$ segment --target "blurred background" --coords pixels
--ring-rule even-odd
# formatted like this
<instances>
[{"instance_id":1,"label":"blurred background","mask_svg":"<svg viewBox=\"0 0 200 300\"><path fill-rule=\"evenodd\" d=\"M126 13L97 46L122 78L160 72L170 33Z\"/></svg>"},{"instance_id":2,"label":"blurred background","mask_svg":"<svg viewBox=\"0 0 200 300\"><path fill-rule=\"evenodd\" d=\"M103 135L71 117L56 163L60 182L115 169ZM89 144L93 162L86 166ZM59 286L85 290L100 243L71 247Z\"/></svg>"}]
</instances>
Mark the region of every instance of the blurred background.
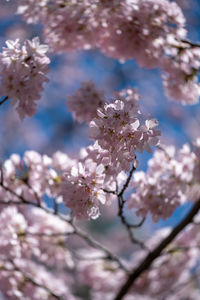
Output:
<instances>
[{"instance_id":1,"label":"blurred background","mask_svg":"<svg viewBox=\"0 0 200 300\"><path fill-rule=\"evenodd\" d=\"M173 144L178 147L185 143L191 143L196 137L200 135L200 105L184 106L176 102L168 101L164 94L160 73L160 69L149 70L143 69L138 66L134 60L130 60L123 64L114 59L106 57L97 50L83 51L61 55L50 56L51 60L49 78L49 83L46 84L42 99L38 101L37 112L32 118L25 118L22 122L8 101L0 107L0 160L2 161L9 157L12 153L18 153L22 155L27 150L35 150L41 153L50 155L58 150L65 152L70 156L75 157L79 152L81 147L85 147L91 143L88 137L88 127L73 120L71 113L67 111L67 98L79 87L82 81L93 80L97 85L99 89L104 91L108 98L111 97L113 91L122 89L128 87L136 87L141 97L141 103L142 111L159 121L159 128L162 133L161 142L167 144ZM4 46L6 40L20 38L20 40L31 39L36 36L40 36L42 42L42 25L28 25L22 20L20 16L15 15L16 8L14 0L7 1L0 0L0 48ZM176 0L183 10L187 21L188 38L193 41L200 42L200 0ZM109 221L116 208L106 209L105 218L107 212L107 221L102 222L100 217L96 222L95 231L98 231L100 227L102 233L109 223L111 230L116 224ZM188 210L188 205L178 209L170 219L165 222L165 226L175 224L180 217ZM147 167L147 161L152 155L144 153L138 156L139 162L139 169L144 171ZM157 228L164 225L163 221L151 226ZM93 220L90 226L93 226Z\"/></svg>"}]
</instances>

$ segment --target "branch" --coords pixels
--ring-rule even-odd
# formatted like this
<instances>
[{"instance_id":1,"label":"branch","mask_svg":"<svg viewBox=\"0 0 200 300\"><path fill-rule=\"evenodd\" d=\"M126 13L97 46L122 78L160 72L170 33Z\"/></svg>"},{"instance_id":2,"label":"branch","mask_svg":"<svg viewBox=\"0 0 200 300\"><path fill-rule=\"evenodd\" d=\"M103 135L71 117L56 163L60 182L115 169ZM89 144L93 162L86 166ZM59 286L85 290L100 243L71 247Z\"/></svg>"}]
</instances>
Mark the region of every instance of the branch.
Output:
<instances>
[{"instance_id":1,"label":"branch","mask_svg":"<svg viewBox=\"0 0 200 300\"><path fill-rule=\"evenodd\" d=\"M185 217L171 232L154 250L150 252L139 266L135 269L132 272L127 279L127 280L121 288L120 290L114 299L115 300L121 300L128 292L130 288L140 275L149 268L152 263L161 253L167 246L170 242L172 242L177 235L190 223L191 223L195 215L196 215L200 208L200 198L194 205L192 209L190 211Z\"/></svg>"},{"instance_id":2,"label":"branch","mask_svg":"<svg viewBox=\"0 0 200 300\"><path fill-rule=\"evenodd\" d=\"M126 228L128 232L131 242L136 244L140 246L143 249L148 250L142 241L138 240L134 235L132 231L133 228L137 228L143 225L145 218L142 219L138 224L134 225L135 224L130 224L126 219L123 213L123 212L125 201L122 196L120 197L118 197L118 215L120 218L122 223Z\"/></svg>"},{"instance_id":3,"label":"branch","mask_svg":"<svg viewBox=\"0 0 200 300\"><path fill-rule=\"evenodd\" d=\"M123 194L128 186L132 177L133 173L136 169L133 165L131 169L131 170L127 179L121 191L119 192L118 197L124 196L123 195Z\"/></svg>"},{"instance_id":4,"label":"branch","mask_svg":"<svg viewBox=\"0 0 200 300\"><path fill-rule=\"evenodd\" d=\"M138 240L134 235L132 231L133 228L137 228L142 226L145 220L145 218L144 218L137 224L130 224L126 219L123 212L125 203L125 200L123 199L123 195L126 189L127 189L133 174L136 168L133 165L127 179L121 190L118 194L116 193L118 197L118 215L120 218L122 223L126 228L128 232L128 234L132 243L134 243L138 245L143 249L147 250L143 242Z\"/></svg>"},{"instance_id":5,"label":"branch","mask_svg":"<svg viewBox=\"0 0 200 300\"><path fill-rule=\"evenodd\" d=\"M0 101L0 105L1 105L8 100L8 96L7 96L2 100Z\"/></svg>"},{"instance_id":6,"label":"branch","mask_svg":"<svg viewBox=\"0 0 200 300\"><path fill-rule=\"evenodd\" d=\"M192 42L189 40L185 39L185 41L183 38L182 42L185 43L189 44L191 47L200 47L200 44L198 43Z\"/></svg>"}]
</instances>

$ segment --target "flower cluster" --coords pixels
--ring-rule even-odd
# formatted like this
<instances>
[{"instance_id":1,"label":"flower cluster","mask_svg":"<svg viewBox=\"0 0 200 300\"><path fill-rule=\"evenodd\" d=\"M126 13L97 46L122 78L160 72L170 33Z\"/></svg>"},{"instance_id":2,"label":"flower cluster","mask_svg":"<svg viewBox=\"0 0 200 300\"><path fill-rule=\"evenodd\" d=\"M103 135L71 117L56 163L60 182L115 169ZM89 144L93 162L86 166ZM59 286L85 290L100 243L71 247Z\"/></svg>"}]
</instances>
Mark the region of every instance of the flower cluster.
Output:
<instances>
[{"instance_id":1,"label":"flower cluster","mask_svg":"<svg viewBox=\"0 0 200 300\"><path fill-rule=\"evenodd\" d=\"M142 216L146 216L147 212L151 214L154 222L156 222L160 219L164 220L172 215L172 214L177 207L189 200L197 201L199 194L199 180L200 176L199 167L199 159L194 152L190 149L188 145L184 145L176 154L174 146L155 151L153 158L148 163L149 167L147 172L137 172L134 174L133 187L137 190L131 196L128 202L128 208L135 208L138 215Z\"/></svg>"},{"instance_id":2,"label":"flower cluster","mask_svg":"<svg viewBox=\"0 0 200 300\"><path fill-rule=\"evenodd\" d=\"M23 245L22 247L22 245L19 238L21 232L25 232L27 228L27 223L23 215L19 213L15 207L8 207L1 212L0 217L0 223L2 231L1 236L0 247L1 245L0 256L0 264L2 264L8 260L21 257L23 252L26 251L26 255L27 253L27 245ZM25 246L25 249L23 249L24 247Z\"/></svg>"},{"instance_id":3,"label":"flower cluster","mask_svg":"<svg viewBox=\"0 0 200 300\"><path fill-rule=\"evenodd\" d=\"M151 152L150 145L157 145L159 140L158 139L160 132L154 129L158 124L157 120L153 119L146 119L144 123L141 123L142 116L137 104L139 97L135 90L129 89L118 94L121 100L115 100L113 103L105 104L103 109L97 109L97 117L90 124L90 137L98 142L99 150L105 152L102 158L102 163L104 160L104 165L108 165L112 166L113 174L118 174L122 171L129 171L131 163L136 165L136 155L135 151L143 152L145 150Z\"/></svg>"},{"instance_id":4,"label":"flower cluster","mask_svg":"<svg viewBox=\"0 0 200 300\"><path fill-rule=\"evenodd\" d=\"M39 262L43 263L47 266L62 270L64 266L69 269L73 267L74 265L71 254L67 248L67 238L73 231L72 227L68 223L61 220L56 217L57 216L50 215L46 212L37 208L33 208L30 212L26 212L26 217L29 223L28 231L24 231L24 237L28 238L30 234L35 240L35 245L37 245L37 251L34 251L34 255ZM23 235L23 231L21 234Z\"/></svg>"},{"instance_id":5,"label":"flower cluster","mask_svg":"<svg viewBox=\"0 0 200 300\"><path fill-rule=\"evenodd\" d=\"M49 48L45 45L40 44L39 40L36 36L32 41L28 40L25 41L22 47L20 45L19 40L12 41L10 40L6 42L8 48L3 48L3 51L0 55L0 77L1 83L0 92L0 96L7 96L11 101L12 105L16 106L17 112L22 120L26 115L31 116L35 113L36 107L36 101L40 99L43 88L43 83L48 81L46 75L48 72L48 65L50 61L46 54L45 54Z\"/></svg>"},{"instance_id":6,"label":"flower cluster","mask_svg":"<svg viewBox=\"0 0 200 300\"><path fill-rule=\"evenodd\" d=\"M71 96L68 97L67 101L67 105L69 109L69 110L73 112L74 119L75 119L79 122L84 122L88 123L94 118L97 116L97 110L98 108L102 108L104 104L104 94L98 90L92 81L88 81L86 82L82 82L82 85L80 89L76 90L75 94Z\"/></svg>"},{"instance_id":7,"label":"flower cluster","mask_svg":"<svg viewBox=\"0 0 200 300\"><path fill-rule=\"evenodd\" d=\"M120 1L120 4L116 4L114 8L104 8L100 16L101 20L99 24L103 27L100 30L100 47L105 54L121 60L125 60L134 58L138 62L140 66L151 68L159 65L165 48L168 43L167 36L172 35L175 39L179 40L185 36L184 26L185 22L184 17L181 10L176 3L172 3L166 0L142 0L130 1Z\"/></svg>"},{"instance_id":8,"label":"flower cluster","mask_svg":"<svg viewBox=\"0 0 200 300\"><path fill-rule=\"evenodd\" d=\"M59 199L61 191L61 185L63 177L63 173L69 171L75 162L71 159L65 154L61 152L56 152L50 157L46 155L41 155L34 151L26 151L22 160L19 155L15 154L11 155L10 159L6 160L3 165L1 175L3 179L3 186L0 186L0 191L1 201L6 203L10 202L10 200L14 201L19 202L19 197L23 197L34 203L43 202L43 196L45 195ZM10 191L14 191L15 195Z\"/></svg>"},{"instance_id":9,"label":"flower cluster","mask_svg":"<svg viewBox=\"0 0 200 300\"><path fill-rule=\"evenodd\" d=\"M45 25L44 32L48 43L56 51L68 51L76 49L87 49L93 47L100 47L105 54L123 60L134 58L143 66L155 66L162 55L163 49L167 42L167 36L172 34L177 40L185 36L185 29L184 31L185 20L181 10L176 3L172 3L166 0L140 0L128 1L130 0L108 1L93 0L75 1L68 2L57 0L53 2L48 0L42 1L22 0L18 8L18 13L24 15L24 17L29 23L37 22L40 18Z\"/></svg>"},{"instance_id":10,"label":"flower cluster","mask_svg":"<svg viewBox=\"0 0 200 300\"><path fill-rule=\"evenodd\" d=\"M106 261L102 259L96 259L92 261L84 261L80 262L78 266L79 280L84 283L88 285L92 288L92 299L96 299L96 298L101 296L102 298L100 299L107 299L107 298L104 297L110 294L113 296L111 298L109 297L108 299L112 299L114 295L113 291L115 290L116 286L125 279L125 273L121 270L119 269L117 264L112 262Z\"/></svg>"},{"instance_id":11,"label":"flower cluster","mask_svg":"<svg viewBox=\"0 0 200 300\"><path fill-rule=\"evenodd\" d=\"M64 266L74 266L69 252L65 246L66 235L71 232L70 225L39 209L35 208L27 211L23 210L23 214L17 210L15 206L11 206L6 208L1 212L0 217L1 230L0 239L1 248L0 253L0 291L9 299L48 299L52 299L52 294L63 296L63 299L76 299L72 297L65 298L65 294L70 296L70 292L66 284L65 279L61 274ZM53 280L54 275L51 274L48 269L41 265L45 263L60 271ZM61 252L61 241L63 245ZM62 237L62 231L64 235Z\"/></svg>"},{"instance_id":12,"label":"flower cluster","mask_svg":"<svg viewBox=\"0 0 200 300\"><path fill-rule=\"evenodd\" d=\"M74 94L68 97L67 104L75 119L89 125L89 135L93 142L89 147L81 149L78 159L72 159L66 154L58 151L50 156L33 151L26 151L22 158L15 153L0 166L0 298L14 300L20 299L29 300L78 300L82 299L101 300L125 299L150 300L156 299L177 300L187 299L200 300L199 291L195 285L187 289L187 281L199 275L200 239L200 137L195 141L193 148L186 144L178 151L172 146L159 146L158 121L143 115L138 104L140 98L136 89L127 89L113 93L113 100L105 101L104 93L99 90L92 81L85 81ZM200 92L198 81L198 71L200 67L200 52L198 46L186 39L185 20L182 11L174 1L164 0L21 0L17 2L18 14L22 14L28 23L42 22L45 41L53 53L61 53L84 49L100 49L105 55L123 61L134 58L141 67L151 68L160 67L163 73L163 83L169 98L174 98L185 104L197 103ZM46 54L48 46L40 44L38 37L20 44L19 40L5 42L7 46L0 55L0 105L9 99L21 118L34 115L36 108L36 101L40 99L44 83L48 81L47 74L50 61ZM194 202L192 209L173 229L165 228L155 233L151 239L147 237L151 230L143 235L135 230L149 224L145 217L149 214L154 222L171 217L176 208L188 201ZM145 151L151 153L153 145L158 147L148 164L147 172L135 172L138 164L136 154ZM100 239L100 243L90 236L90 227L86 225L84 231L78 226L86 220L99 218L102 205L104 205L105 219L91 224L97 229L101 228L101 232L96 234ZM131 220L131 208L140 220ZM119 222L122 226L123 234L118 226ZM107 219L115 214L116 219ZM117 228L117 235L113 231L113 227ZM128 235L129 242L123 242ZM180 292L180 288L186 290L186 293Z\"/></svg>"},{"instance_id":13,"label":"flower cluster","mask_svg":"<svg viewBox=\"0 0 200 300\"><path fill-rule=\"evenodd\" d=\"M134 0L102 1L98 0L70 1L69 2L57 0L53 1L46 0L42 1L22 0L18 7L18 13L23 15L25 19L28 23L34 23L40 20L44 23L44 34L46 41L54 52L66 52L81 49L100 48L102 52L111 57L124 61L128 59L134 59L143 67L151 68L160 66L164 72L163 77L163 83L168 97L174 99L178 100L185 104L192 104L197 102L199 97L199 88L197 74L199 67L199 49L186 41L185 19L181 9L177 3L166 0Z\"/></svg>"},{"instance_id":14,"label":"flower cluster","mask_svg":"<svg viewBox=\"0 0 200 300\"><path fill-rule=\"evenodd\" d=\"M190 47L185 43L179 44L175 41L173 41L174 46L176 46L171 53L174 59L168 59L170 58L163 59L162 66L164 71L163 78L163 83L165 87L168 98L180 100L184 104L193 104L197 103L199 98L200 92L200 88L197 75L200 67L200 49L196 47Z\"/></svg>"},{"instance_id":15,"label":"flower cluster","mask_svg":"<svg viewBox=\"0 0 200 300\"><path fill-rule=\"evenodd\" d=\"M79 218L86 218L90 217L96 219L99 215L99 203L105 204L106 199L105 194L103 190L104 177L105 177L104 171L104 167L102 164L98 165L90 159L85 160L84 164L80 162L76 165L72 167L71 172L66 174L65 180L63 180L62 191L63 201L68 207L72 209L74 215Z\"/></svg>"},{"instance_id":16,"label":"flower cluster","mask_svg":"<svg viewBox=\"0 0 200 300\"><path fill-rule=\"evenodd\" d=\"M67 286L65 281L56 274L52 274L43 266L33 262L24 260L19 260L14 263L6 262L1 269L0 284L0 289L4 296L8 299L13 299L42 300L40 299L48 300L52 300L59 297L65 300L79 300L74 296L73 296Z\"/></svg>"},{"instance_id":17,"label":"flower cluster","mask_svg":"<svg viewBox=\"0 0 200 300\"><path fill-rule=\"evenodd\" d=\"M68 207L72 209L74 215L79 218L86 218L91 217L96 219L99 215L99 203L106 204L113 198L109 195L106 195L105 190L116 190L116 180L120 183L125 177L123 173L130 170L130 165L136 165L136 149L140 152L144 150L151 152L150 145L157 145L160 132L153 128L158 125L157 120L146 120L143 125L138 118L142 118L138 105L139 97L135 89L128 89L120 92L116 92L114 96L123 100L116 100L112 103L103 105L105 106L97 109L97 104L94 109L92 108L93 113L88 109L81 112L81 119L89 120L93 114L96 116L90 123L90 137L94 139L94 144L85 149L82 153L79 161L66 175L63 181L62 190L63 201ZM85 93L85 89L82 87L73 98L84 98ZM103 106L102 101L97 103L99 106ZM90 84L94 90L94 85ZM89 98L91 99L90 94L89 90Z\"/></svg>"}]
</instances>

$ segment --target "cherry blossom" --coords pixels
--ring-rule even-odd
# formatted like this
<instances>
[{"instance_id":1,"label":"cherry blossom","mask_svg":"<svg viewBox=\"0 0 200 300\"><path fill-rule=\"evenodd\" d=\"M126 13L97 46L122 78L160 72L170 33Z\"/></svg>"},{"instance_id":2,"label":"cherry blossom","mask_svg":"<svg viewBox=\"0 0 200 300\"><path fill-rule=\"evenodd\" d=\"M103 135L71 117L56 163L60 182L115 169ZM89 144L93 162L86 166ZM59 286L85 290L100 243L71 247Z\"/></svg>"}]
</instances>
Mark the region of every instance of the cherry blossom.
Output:
<instances>
[{"instance_id":1,"label":"cherry blossom","mask_svg":"<svg viewBox=\"0 0 200 300\"><path fill-rule=\"evenodd\" d=\"M111 87L108 95L85 76L78 90L66 92L68 110L72 112L74 119L80 123L84 122L88 125L89 137L83 148L74 150L67 137L68 131L63 126L66 139L63 143L65 150L53 152L59 130L52 134L51 145L39 151L28 149L21 155L9 149L0 162L0 298L14 300L18 299L31 300L137 300L184 300L200 300L199 283L200 267L200 136L192 143L187 135L187 143L179 148L166 142L160 145L161 132L157 130L158 122L156 118L143 114L137 89L130 87L112 93L111 86L125 86L125 81L116 82L124 74L117 74L113 79L101 81ZM29 24L38 25L30 28L29 37L42 28L45 45L41 44L38 37L22 42L18 39L8 40L0 55L0 106L9 99L21 118L35 115L37 102L41 97L49 69L50 59L46 56L48 48L53 58L53 69L60 59L54 61L54 54L70 55L61 62L67 62L74 55L69 67L83 55L67 53L88 50L88 56L99 51L100 62L106 62L115 70L116 59L122 63L133 58L142 68L160 68L166 95L184 105L197 104L199 97L198 73L200 68L200 45L187 39L186 19L177 2L166 0L54 0L16 0L16 12ZM65 76L57 71L56 94L61 83L65 83ZM154 101L155 116L160 118L159 123L164 122L157 112L158 104ZM150 157L145 170L145 150ZM42 148L32 142L33 149ZM6 127L4 144L9 132ZM168 228L167 222L176 224ZM178 208L185 211L176 214ZM108 65L102 64L105 72ZM129 83L136 78L127 78ZM163 125L164 137L167 131ZM9 4L0 4L0 8ZM147 85L147 94L151 88ZM104 61L102 55L108 56Z\"/></svg>"},{"instance_id":2,"label":"cherry blossom","mask_svg":"<svg viewBox=\"0 0 200 300\"><path fill-rule=\"evenodd\" d=\"M74 215L79 218L86 218L90 217L96 219L99 215L99 203L105 204L105 192L103 191L104 173L104 165L98 165L89 159L85 161L84 165L80 162L72 168L71 172L66 174L65 180L63 182L62 189L63 201L68 207L72 209Z\"/></svg>"},{"instance_id":3,"label":"cherry blossom","mask_svg":"<svg viewBox=\"0 0 200 300\"><path fill-rule=\"evenodd\" d=\"M153 157L148 164L149 167L146 173L142 172L136 172L134 176L133 187L136 188L136 192L132 194L128 202L128 208L136 208L137 214L143 216L150 212L155 223L161 218L164 220L170 217L176 208L187 201L190 200L196 201L199 196L199 159L186 143L176 154L175 147L170 147L155 151Z\"/></svg>"},{"instance_id":4,"label":"cherry blossom","mask_svg":"<svg viewBox=\"0 0 200 300\"><path fill-rule=\"evenodd\" d=\"M137 103L139 97L135 90L128 90L128 96L122 97L121 93L121 100L116 100L112 103L104 105L104 109L97 109L97 117L90 124L90 137L94 139L102 149L108 151L110 158L110 164L115 167L117 173L124 171L128 171L130 167L130 163L135 164L136 162L136 155L135 150L141 152L144 150L151 152L150 145L154 145L158 144L160 132L154 129L158 124L157 120L154 119L145 121L145 124L141 124L140 117L140 112ZM108 163L109 159L107 159Z\"/></svg>"},{"instance_id":5,"label":"cherry blossom","mask_svg":"<svg viewBox=\"0 0 200 300\"><path fill-rule=\"evenodd\" d=\"M26 116L34 116L36 109L36 101L40 99L43 88L43 83L48 82L46 75L48 72L48 65L50 62L49 58L44 54L48 51L48 46L40 44L39 40L36 36L32 41L28 40L25 41L22 48L18 39L14 41L10 40L6 42L7 48L4 46L3 51L0 55L0 76L1 82L0 95L10 98L12 105L15 106L20 117L22 119Z\"/></svg>"},{"instance_id":6,"label":"cherry blossom","mask_svg":"<svg viewBox=\"0 0 200 300\"><path fill-rule=\"evenodd\" d=\"M70 111L74 112L73 113L74 118L79 122L84 122L88 123L94 118L97 116L97 109L103 107L105 101L104 100L104 96L102 92L98 91L96 87L92 81L87 81L89 82L82 82L82 84L81 88L76 91L74 95L68 97L67 101L67 105Z\"/></svg>"}]
</instances>

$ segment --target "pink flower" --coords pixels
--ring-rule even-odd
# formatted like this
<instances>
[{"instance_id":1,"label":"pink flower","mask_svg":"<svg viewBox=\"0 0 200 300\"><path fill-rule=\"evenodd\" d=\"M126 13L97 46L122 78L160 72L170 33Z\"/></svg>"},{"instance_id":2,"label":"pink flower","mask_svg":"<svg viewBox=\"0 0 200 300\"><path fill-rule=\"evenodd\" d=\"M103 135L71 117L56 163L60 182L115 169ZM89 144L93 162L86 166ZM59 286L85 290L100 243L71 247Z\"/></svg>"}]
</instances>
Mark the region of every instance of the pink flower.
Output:
<instances>
[{"instance_id":1,"label":"pink flower","mask_svg":"<svg viewBox=\"0 0 200 300\"><path fill-rule=\"evenodd\" d=\"M26 115L31 116L35 113L36 109L36 101L40 99L43 88L43 83L47 82L48 80L46 76L48 72L48 65L50 62L49 58L45 54L49 48L45 45L41 45L39 42L39 38L35 37L32 41L26 40L21 48L20 45L19 40L13 41L6 41L7 48L3 48L3 51L0 55L0 63L1 67L0 72L0 78L1 82L0 93L1 96L7 96L10 98L12 105L16 106L17 112L22 120Z\"/></svg>"},{"instance_id":2,"label":"pink flower","mask_svg":"<svg viewBox=\"0 0 200 300\"><path fill-rule=\"evenodd\" d=\"M88 123L94 118L97 116L97 110L98 108L102 108L105 102L104 99L104 94L98 90L92 81L87 81L89 82L82 82L82 84L81 88L76 91L74 95L68 97L67 101L67 105L69 108L69 110L73 112L74 119L75 119L79 122L84 122Z\"/></svg>"},{"instance_id":3,"label":"pink flower","mask_svg":"<svg viewBox=\"0 0 200 300\"><path fill-rule=\"evenodd\" d=\"M158 142L158 137L161 133L153 128L159 124L156 120L146 120L145 124L141 126L140 118L141 120L140 113L137 103L139 97L134 89L131 94L129 89L128 94L124 93L119 94L122 100L116 100L110 104L105 104L103 109L98 109L98 116L90 124L90 137L95 140L103 151L107 151L109 157L107 160L112 167L116 170L116 174L122 171L128 171L131 163L136 164L136 149L140 152L144 150L151 152L150 145L156 145Z\"/></svg>"},{"instance_id":4,"label":"pink flower","mask_svg":"<svg viewBox=\"0 0 200 300\"><path fill-rule=\"evenodd\" d=\"M96 219L99 215L99 203L105 204L106 199L105 194L103 190L104 176L105 178L103 165L98 165L88 158L83 164L80 162L72 168L71 172L66 174L64 181L63 179L62 190L63 201L67 207L71 208L74 215L78 218L86 218L86 219L90 217Z\"/></svg>"}]
</instances>

